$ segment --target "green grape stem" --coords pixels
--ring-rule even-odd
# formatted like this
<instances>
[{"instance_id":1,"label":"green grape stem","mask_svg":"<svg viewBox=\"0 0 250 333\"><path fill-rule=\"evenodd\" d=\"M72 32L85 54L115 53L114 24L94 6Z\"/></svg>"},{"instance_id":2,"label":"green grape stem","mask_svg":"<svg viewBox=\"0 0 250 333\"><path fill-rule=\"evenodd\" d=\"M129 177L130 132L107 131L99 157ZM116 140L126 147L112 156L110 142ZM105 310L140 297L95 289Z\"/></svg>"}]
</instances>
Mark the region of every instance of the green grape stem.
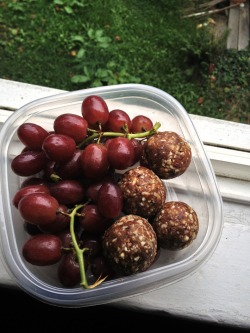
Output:
<instances>
[{"instance_id":1,"label":"green grape stem","mask_svg":"<svg viewBox=\"0 0 250 333\"><path fill-rule=\"evenodd\" d=\"M103 282L106 278L106 277L102 279L98 279L94 284L90 285L89 285L87 280L85 267L84 256L84 252L88 251L88 248L80 248L77 241L74 228L75 218L76 214L77 216L77 211L82 208L85 204L79 204L73 209L69 215L70 217L70 232L74 248L79 266L81 279L80 284L82 286L86 289L91 289L97 286Z\"/></svg>"},{"instance_id":2,"label":"green grape stem","mask_svg":"<svg viewBox=\"0 0 250 333\"><path fill-rule=\"evenodd\" d=\"M85 139L80 143L78 144L78 148L80 148L86 145L90 142L97 138L104 137L127 137L128 139L139 138L145 138L153 135L157 132L161 125L160 122L156 122L152 129L149 130L149 131L137 133L133 133L123 132L125 133L117 132L103 132L95 130L89 129L87 130L92 134Z\"/></svg>"}]
</instances>

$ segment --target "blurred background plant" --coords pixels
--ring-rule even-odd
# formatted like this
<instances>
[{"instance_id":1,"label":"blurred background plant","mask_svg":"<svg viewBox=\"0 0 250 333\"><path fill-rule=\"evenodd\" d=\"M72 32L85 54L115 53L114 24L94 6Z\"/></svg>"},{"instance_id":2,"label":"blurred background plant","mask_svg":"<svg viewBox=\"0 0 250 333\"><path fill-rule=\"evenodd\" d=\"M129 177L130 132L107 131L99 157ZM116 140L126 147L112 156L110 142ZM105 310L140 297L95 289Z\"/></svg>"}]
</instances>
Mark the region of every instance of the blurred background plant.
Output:
<instances>
[{"instance_id":1,"label":"blurred background plant","mask_svg":"<svg viewBox=\"0 0 250 333\"><path fill-rule=\"evenodd\" d=\"M227 31L215 37L216 17L183 18L183 10L192 5L194 1L186 0L107 0L83 1L71 0L9 0L0 2L0 78L57 88L71 91L91 87L124 83L141 83L157 87L174 96L186 109L189 113L246 123L250 123L249 104L249 76L250 48L243 51L226 50Z\"/></svg>"}]
</instances>

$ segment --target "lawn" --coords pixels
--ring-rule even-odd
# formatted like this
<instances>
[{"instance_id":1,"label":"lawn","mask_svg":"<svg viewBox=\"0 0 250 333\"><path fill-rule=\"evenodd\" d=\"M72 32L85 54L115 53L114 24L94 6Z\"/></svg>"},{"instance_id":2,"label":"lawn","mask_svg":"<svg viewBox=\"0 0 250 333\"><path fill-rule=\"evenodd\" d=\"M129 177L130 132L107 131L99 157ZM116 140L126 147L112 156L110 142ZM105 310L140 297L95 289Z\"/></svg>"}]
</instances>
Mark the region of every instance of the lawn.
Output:
<instances>
[{"instance_id":1,"label":"lawn","mask_svg":"<svg viewBox=\"0 0 250 333\"><path fill-rule=\"evenodd\" d=\"M157 87L169 93L182 103L189 113L246 123L250 123L249 104L249 69L250 49L242 51L226 50L226 34L217 39L213 33L217 19L206 16L199 18L183 18L183 10L195 3L201 3L206 1L174 0L96 0L91 2L84 0L80 1L74 0L8 0L0 2L0 78L13 80L57 88L71 91L89 87L126 83L141 83Z\"/></svg>"}]
</instances>

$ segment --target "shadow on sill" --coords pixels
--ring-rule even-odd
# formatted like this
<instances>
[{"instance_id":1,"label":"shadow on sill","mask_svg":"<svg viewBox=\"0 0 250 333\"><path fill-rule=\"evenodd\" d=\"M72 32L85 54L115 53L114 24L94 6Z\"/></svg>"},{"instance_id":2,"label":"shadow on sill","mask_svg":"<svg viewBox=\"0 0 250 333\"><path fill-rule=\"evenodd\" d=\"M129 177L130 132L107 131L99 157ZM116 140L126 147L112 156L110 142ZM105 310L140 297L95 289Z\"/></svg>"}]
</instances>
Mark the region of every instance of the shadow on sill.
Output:
<instances>
[{"instance_id":1,"label":"shadow on sill","mask_svg":"<svg viewBox=\"0 0 250 333\"><path fill-rule=\"evenodd\" d=\"M109 305L101 305L89 307L77 308L62 308L49 305L37 300L20 290L0 288L1 306L1 327L7 327L10 331L12 327L20 332L52 332L53 329L57 332L69 332L101 330L101 332L106 329L110 331L121 329L126 332L147 330L151 327L168 331L174 329L175 333L179 329L186 330L197 330L212 329L213 333L220 332L246 332L245 329L234 328L226 326L221 326L173 317L169 317L143 312L129 311Z\"/></svg>"}]
</instances>

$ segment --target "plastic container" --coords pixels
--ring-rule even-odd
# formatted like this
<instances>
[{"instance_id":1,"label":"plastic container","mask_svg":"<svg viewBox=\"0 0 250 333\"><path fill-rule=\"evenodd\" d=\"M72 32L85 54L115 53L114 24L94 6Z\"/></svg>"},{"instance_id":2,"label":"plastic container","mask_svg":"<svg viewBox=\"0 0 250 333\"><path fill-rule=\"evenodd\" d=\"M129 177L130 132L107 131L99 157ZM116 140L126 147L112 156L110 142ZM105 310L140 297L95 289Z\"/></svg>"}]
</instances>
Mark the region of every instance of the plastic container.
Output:
<instances>
[{"instance_id":1,"label":"plastic container","mask_svg":"<svg viewBox=\"0 0 250 333\"><path fill-rule=\"evenodd\" d=\"M124 84L104 87L94 88L56 95L34 101L22 107L7 119L0 133L0 161L1 199L0 206L1 222L0 220L2 251L7 270L21 288L29 294L44 302L63 307L82 307L108 303L166 286L176 282L192 274L209 259L217 246L220 239L223 226L222 207L222 201L211 164L204 150L203 145L187 112L177 100L164 91L150 86L138 84ZM24 242L29 236L25 231L18 211L12 204L12 199L23 179L14 174L11 168L11 161L23 148L17 137L17 128L24 122L34 122L44 126L48 131L53 129L53 119L60 114L68 112L81 115L81 103L84 98L92 94L98 95L105 99L110 110L117 108L123 109L132 117L141 114L149 116L153 122L159 121L161 124L160 131L168 130L177 132L190 143L192 151L192 160L190 165L183 175L165 182L167 189L167 200L178 200L186 202L196 211L200 224L200 228L197 238L185 249L178 251L172 251L162 250L159 259L145 272L105 282L93 289L73 288L65 288L60 285L57 279L55 266L39 267L28 264L23 258L21 251Z\"/></svg>"}]
</instances>

